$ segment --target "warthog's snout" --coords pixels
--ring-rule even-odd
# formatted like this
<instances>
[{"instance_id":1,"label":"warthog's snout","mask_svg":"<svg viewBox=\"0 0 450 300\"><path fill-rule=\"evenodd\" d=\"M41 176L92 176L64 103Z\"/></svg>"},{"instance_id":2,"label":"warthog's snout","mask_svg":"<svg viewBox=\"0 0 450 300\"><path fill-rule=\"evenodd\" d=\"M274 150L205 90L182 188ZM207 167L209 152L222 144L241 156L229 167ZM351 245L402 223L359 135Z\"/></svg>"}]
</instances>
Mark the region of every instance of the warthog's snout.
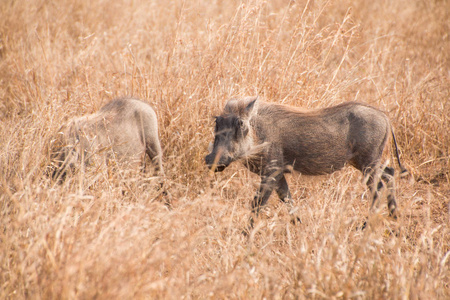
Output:
<instances>
[{"instance_id":1,"label":"warthog's snout","mask_svg":"<svg viewBox=\"0 0 450 300\"><path fill-rule=\"evenodd\" d=\"M223 155L223 151L216 151L218 152L213 151L205 157L205 161L209 169L213 170L215 172L220 172L222 171L231 164L232 160L231 156Z\"/></svg>"}]
</instances>

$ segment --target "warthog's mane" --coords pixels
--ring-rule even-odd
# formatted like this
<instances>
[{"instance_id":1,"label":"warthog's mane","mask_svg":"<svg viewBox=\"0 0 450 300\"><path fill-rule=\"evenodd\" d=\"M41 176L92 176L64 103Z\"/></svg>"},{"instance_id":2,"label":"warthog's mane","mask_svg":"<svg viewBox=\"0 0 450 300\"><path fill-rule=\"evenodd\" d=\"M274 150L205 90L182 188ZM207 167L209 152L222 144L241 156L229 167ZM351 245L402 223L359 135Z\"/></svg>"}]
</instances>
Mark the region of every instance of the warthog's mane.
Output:
<instances>
[{"instance_id":1,"label":"warthog's mane","mask_svg":"<svg viewBox=\"0 0 450 300\"><path fill-rule=\"evenodd\" d=\"M263 142L265 143L258 144L253 146L239 157L238 159L237 157L237 161L248 160L250 160L258 158L261 154L263 152L267 149L270 143L268 142Z\"/></svg>"},{"instance_id":2,"label":"warthog's mane","mask_svg":"<svg viewBox=\"0 0 450 300\"><path fill-rule=\"evenodd\" d=\"M329 109L335 109L334 107L330 108L308 109L276 103L266 102L261 97L257 96L250 97L240 98L242 99L236 98L230 99L227 103L224 109L222 116L235 115L242 118L250 118L258 114L262 115L265 114L275 115L279 115L284 118L288 117L292 114L294 116L300 114L307 116L315 116L319 115L325 111ZM255 103L250 115L248 115L247 108L250 103L255 100L257 100Z\"/></svg>"},{"instance_id":3,"label":"warthog's mane","mask_svg":"<svg viewBox=\"0 0 450 300\"><path fill-rule=\"evenodd\" d=\"M257 99L259 97L247 97L240 99L234 98L229 100L226 105L223 112L223 115L235 115L241 117L248 117L247 114L246 107L247 109L248 104ZM257 106L253 108L254 113L255 112L257 111ZM256 104L259 102L257 100Z\"/></svg>"}]
</instances>

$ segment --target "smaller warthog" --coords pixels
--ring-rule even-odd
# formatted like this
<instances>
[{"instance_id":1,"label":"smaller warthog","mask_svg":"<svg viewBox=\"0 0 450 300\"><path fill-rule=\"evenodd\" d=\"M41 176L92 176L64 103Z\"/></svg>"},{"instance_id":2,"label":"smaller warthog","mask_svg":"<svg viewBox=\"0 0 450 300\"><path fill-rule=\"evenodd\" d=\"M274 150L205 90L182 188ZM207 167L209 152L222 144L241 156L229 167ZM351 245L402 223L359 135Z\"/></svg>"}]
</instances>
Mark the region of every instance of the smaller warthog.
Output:
<instances>
[{"instance_id":1,"label":"smaller warthog","mask_svg":"<svg viewBox=\"0 0 450 300\"><path fill-rule=\"evenodd\" d=\"M240 161L251 171L261 176L261 184L252 204L252 212L258 214L261 206L265 205L274 189L282 201L292 205L290 192L284 174L294 170L306 175L317 175L328 174L343 168L347 162L362 172L368 179L367 184L373 191L373 205L385 183L388 189L388 208L391 215L395 216L396 204L394 195L393 168L387 167L381 170L380 162L389 137L393 138L397 160L401 170L405 171L400 162L396 141L388 117L381 111L364 104L350 102L327 108L307 111L284 105L266 103L254 98L234 99L228 101L222 114L215 119L215 137L212 151L205 159L207 166L215 171L221 171L234 161Z\"/></svg>"},{"instance_id":2,"label":"smaller warthog","mask_svg":"<svg viewBox=\"0 0 450 300\"><path fill-rule=\"evenodd\" d=\"M96 113L72 119L59 130L52 146L51 156L53 167L52 177L57 180L63 180L68 172L81 164L90 165L98 163L113 163L121 167L129 167L133 165L139 165L145 170L145 155L147 154L154 165L155 173L163 175L162 152L158 135L158 127L156 113L150 105L137 99L123 98L114 100L105 105Z\"/></svg>"}]
</instances>

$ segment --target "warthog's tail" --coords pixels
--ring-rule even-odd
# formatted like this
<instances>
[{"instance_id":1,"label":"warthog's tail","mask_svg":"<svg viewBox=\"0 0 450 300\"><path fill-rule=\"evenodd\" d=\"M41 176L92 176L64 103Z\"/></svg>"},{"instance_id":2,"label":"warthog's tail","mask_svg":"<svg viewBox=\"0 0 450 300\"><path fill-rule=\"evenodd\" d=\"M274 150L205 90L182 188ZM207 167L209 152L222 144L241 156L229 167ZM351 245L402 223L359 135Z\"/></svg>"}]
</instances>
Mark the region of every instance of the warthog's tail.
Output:
<instances>
[{"instance_id":1,"label":"warthog's tail","mask_svg":"<svg viewBox=\"0 0 450 300\"><path fill-rule=\"evenodd\" d=\"M401 163L399 155L398 147L395 135L392 126L391 128L391 133L393 138L393 142L395 147L395 152L398 164L401 171L400 174L406 174L408 172L406 168L405 169Z\"/></svg>"}]
</instances>

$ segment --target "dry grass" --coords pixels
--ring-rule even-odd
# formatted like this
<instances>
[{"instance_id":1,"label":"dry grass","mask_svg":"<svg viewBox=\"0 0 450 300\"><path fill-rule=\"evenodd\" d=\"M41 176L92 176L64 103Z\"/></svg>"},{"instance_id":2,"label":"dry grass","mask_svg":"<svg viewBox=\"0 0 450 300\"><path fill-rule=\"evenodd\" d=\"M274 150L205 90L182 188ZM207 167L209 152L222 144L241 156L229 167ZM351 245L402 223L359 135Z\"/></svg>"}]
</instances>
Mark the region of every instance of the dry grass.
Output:
<instances>
[{"instance_id":1,"label":"dry grass","mask_svg":"<svg viewBox=\"0 0 450 300\"><path fill-rule=\"evenodd\" d=\"M450 7L447 1L146 1L142 0L104 1L4 1L0 2L0 214L0 299L144 298L272 298L450 299L450 174ZM368 198L359 173L349 168L330 176L310 178L297 175L288 176L296 205L301 206L302 225L291 225L284 207L273 197L249 239L240 233L248 221L250 203L259 180L237 163L221 174L209 175L203 163L207 145L212 139L212 116L219 113L228 97L257 94L275 102L310 108L328 106L350 100L363 101L387 111L395 126L402 159L415 178L397 180L401 217L396 223L387 218L385 202L369 218L369 227L363 231L357 229L369 214ZM113 97L128 95L149 101L158 112L167 176L166 186L174 208L167 210L153 181L138 175L102 170L84 170L62 185L55 185L44 175L49 161L47 147L52 135L67 118L95 111Z\"/></svg>"}]
</instances>

